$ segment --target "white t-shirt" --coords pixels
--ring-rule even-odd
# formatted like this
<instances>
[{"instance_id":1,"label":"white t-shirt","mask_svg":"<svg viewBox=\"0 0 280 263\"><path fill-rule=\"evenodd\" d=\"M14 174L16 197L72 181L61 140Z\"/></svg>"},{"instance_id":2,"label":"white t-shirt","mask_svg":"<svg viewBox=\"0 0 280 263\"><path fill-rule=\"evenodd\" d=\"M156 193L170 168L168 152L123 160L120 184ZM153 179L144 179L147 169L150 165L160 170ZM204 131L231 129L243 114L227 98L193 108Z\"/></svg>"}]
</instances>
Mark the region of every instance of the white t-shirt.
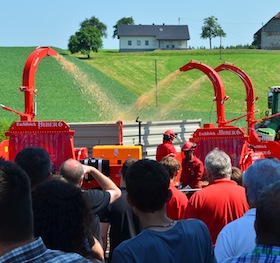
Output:
<instances>
[{"instance_id":1,"label":"white t-shirt","mask_svg":"<svg viewBox=\"0 0 280 263\"><path fill-rule=\"evenodd\" d=\"M239 256L244 253L250 252L254 249L256 245L255 241L256 235L254 227L254 223L256 214L256 208L252 208L245 213L242 217L231 222L224 227L219 234L217 238L215 249L215 255L218 263L227 258Z\"/></svg>"}]
</instances>

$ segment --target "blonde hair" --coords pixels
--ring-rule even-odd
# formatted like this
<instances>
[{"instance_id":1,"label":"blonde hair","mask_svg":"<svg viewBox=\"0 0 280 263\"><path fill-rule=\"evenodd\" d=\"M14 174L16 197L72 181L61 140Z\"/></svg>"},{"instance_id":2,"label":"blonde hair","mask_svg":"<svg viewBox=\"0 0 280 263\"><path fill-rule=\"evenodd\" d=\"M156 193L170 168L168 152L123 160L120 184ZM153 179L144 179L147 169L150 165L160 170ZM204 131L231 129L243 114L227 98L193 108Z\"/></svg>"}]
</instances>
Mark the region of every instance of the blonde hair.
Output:
<instances>
[{"instance_id":1,"label":"blonde hair","mask_svg":"<svg viewBox=\"0 0 280 263\"><path fill-rule=\"evenodd\" d=\"M172 179L177 175L179 168L180 170L180 165L179 161L175 158L170 156L164 156L160 162L166 169L168 172L170 179Z\"/></svg>"}]
</instances>

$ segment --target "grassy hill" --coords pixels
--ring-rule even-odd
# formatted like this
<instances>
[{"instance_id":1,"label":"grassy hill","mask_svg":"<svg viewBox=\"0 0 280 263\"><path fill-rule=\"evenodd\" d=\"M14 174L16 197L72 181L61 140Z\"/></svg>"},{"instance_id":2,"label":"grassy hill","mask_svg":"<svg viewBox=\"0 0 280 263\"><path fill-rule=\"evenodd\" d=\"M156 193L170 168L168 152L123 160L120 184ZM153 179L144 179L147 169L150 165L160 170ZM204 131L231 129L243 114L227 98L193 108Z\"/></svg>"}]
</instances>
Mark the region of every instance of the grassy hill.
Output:
<instances>
[{"instance_id":1,"label":"grassy hill","mask_svg":"<svg viewBox=\"0 0 280 263\"><path fill-rule=\"evenodd\" d=\"M36 75L35 85L37 89L37 119L62 119L68 122L116 121L120 119L126 121L134 121L138 115L143 121L177 119L192 119L202 118L204 122L216 122L216 109L212 84L205 74L198 70L193 70L181 73L177 70L191 60L197 60L214 68L225 61L230 62L243 70L250 76L255 88L255 95L259 97L255 107L261 111L257 115L257 119L263 116L267 106L267 94L269 86L280 85L280 51L240 50L223 50L221 60L219 50L160 51L137 53L120 53L116 51L102 51L98 53L93 53L90 60L78 58L61 49L54 48L59 52L59 57L46 57L40 62ZM21 84L24 65L29 54L33 51L36 47L0 47L0 74L1 92L0 103L19 111L24 111L24 94L17 89ZM245 100L245 91L242 81L234 74L227 71L220 73L229 99L225 104L227 120L245 114L246 109ZM0 120L5 120L9 122L20 119L19 117L7 111L0 111ZM244 121L236 124L244 125Z\"/></svg>"},{"instance_id":2,"label":"grassy hill","mask_svg":"<svg viewBox=\"0 0 280 263\"><path fill-rule=\"evenodd\" d=\"M129 89L142 98L143 107L146 109L155 106L156 101L155 80L155 60L157 65L158 87L157 87L159 115L156 117L163 118L170 118L181 119L202 117L204 122L216 121L216 117L215 113L216 107L213 101L214 94L212 84L205 74L198 70L193 70L178 74L178 69L190 61L195 60L206 64L214 68L224 62L229 62L245 71L249 76L254 84L256 97L260 97L256 103L256 109L261 110L257 117L263 116L267 106L267 95L269 86L280 85L280 76L279 72L280 64L280 51L242 50L223 50L221 60L219 50L189 50L187 51L161 51L131 54L125 53L99 53L91 60L86 62L104 73ZM245 89L241 80L234 74L228 71L219 73L223 81L225 87L226 93L230 98L225 104L227 119L230 119L245 114L246 107L245 102Z\"/></svg>"},{"instance_id":3,"label":"grassy hill","mask_svg":"<svg viewBox=\"0 0 280 263\"><path fill-rule=\"evenodd\" d=\"M62 50L57 49L59 56L55 57L45 57L40 63L36 73L35 86L37 89L37 115L36 119L62 119L68 122L95 121L111 120L115 103L120 97L125 99L128 104L132 103L135 96L128 90L117 83L111 80L99 71L85 63L81 60L74 57L69 56ZM2 58L0 64L2 70L0 76L1 87L2 93L0 103L19 111L24 111L24 94L17 89L22 83L22 77L24 65L27 57L35 48L0 48L0 55ZM3 118L9 120L19 119L19 117L8 112L4 111L0 111L0 119ZM107 96L103 98L103 86L108 88Z\"/></svg>"}]
</instances>

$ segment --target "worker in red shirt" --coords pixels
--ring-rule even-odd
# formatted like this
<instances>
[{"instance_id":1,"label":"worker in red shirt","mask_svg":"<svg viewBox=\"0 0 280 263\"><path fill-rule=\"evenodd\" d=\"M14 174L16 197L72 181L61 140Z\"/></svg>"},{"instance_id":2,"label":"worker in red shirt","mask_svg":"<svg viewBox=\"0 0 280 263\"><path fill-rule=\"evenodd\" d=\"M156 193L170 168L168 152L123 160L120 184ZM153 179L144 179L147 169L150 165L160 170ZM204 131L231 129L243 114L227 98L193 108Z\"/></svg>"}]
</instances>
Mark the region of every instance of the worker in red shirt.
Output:
<instances>
[{"instance_id":1,"label":"worker in red shirt","mask_svg":"<svg viewBox=\"0 0 280 263\"><path fill-rule=\"evenodd\" d=\"M180 168L180 162L176 159L174 157L166 156L165 155L160 162L167 170L169 174L170 180L169 191L171 191L171 197L167 203L166 204L166 212L168 217L174 220L177 220L186 219L186 211L188 203L188 197L175 186L174 182Z\"/></svg>"},{"instance_id":2,"label":"worker in red shirt","mask_svg":"<svg viewBox=\"0 0 280 263\"><path fill-rule=\"evenodd\" d=\"M184 154L185 157L182 160L182 164L181 179L180 179L183 188L187 186L189 186L192 188L201 188L201 184L200 182L204 174L204 166L202 162L199 158L194 155L194 151L196 147L196 144L191 142L185 142L182 147L181 150Z\"/></svg>"},{"instance_id":3,"label":"worker in red shirt","mask_svg":"<svg viewBox=\"0 0 280 263\"><path fill-rule=\"evenodd\" d=\"M156 155L156 159L158 162L161 161L162 158L166 156L173 156L173 157L177 154L174 144L173 146L173 141L177 135L178 134L175 134L173 130L166 130L163 135L163 142L157 148Z\"/></svg>"}]
</instances>

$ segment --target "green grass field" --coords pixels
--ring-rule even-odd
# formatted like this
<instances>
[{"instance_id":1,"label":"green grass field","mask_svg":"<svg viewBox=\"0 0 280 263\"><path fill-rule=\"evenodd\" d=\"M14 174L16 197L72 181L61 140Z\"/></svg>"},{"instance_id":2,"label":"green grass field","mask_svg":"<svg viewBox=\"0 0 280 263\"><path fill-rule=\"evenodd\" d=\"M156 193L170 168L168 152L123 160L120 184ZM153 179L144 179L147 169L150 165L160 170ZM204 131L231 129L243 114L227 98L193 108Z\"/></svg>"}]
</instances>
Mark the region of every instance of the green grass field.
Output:
<instances>
[{"instance_id":1,"label":"green grass field","mask_svg":"<svg viewBox=\"0 0 280 263\"><path fill-rule=\"evenodd\" d=\"M232 63L246 72L254 84L256 97L260 97L256 103L255 108L260 110L256 117L263 117L267 106L267 94L269 86L280 85L280 51L240 50L223 50L221 60L219 50L160 51L137 53L120 53L116 51L101 51L97 53L92 53L90 60L78 58L78 55L72 56L66 51L54 48L60 53L58 57L45 57L40 63L36 75L35 85L37 89L37 119L62 119L68 122L83 122L116 121L120 119L126 121L134 121L138 115L144 121L192 119L202 118L203 123L216 122L216 105L213 101L214 93L212 84L205 74L198 70L191 70L187 72L178 72L179 68L192 60L200 61L214 68L226 61ZM24 65L29 54L33 51L36 47L0 47L0 64L1 70L0 74L1 92L0 103L19 111L24 111L24 94L17 89L21 84ZM231 119L246 113L245 96L245 89L240 79L233 73L228 71L219 73L225 86L226 94L230 97L225 105L227 119ZM19 117L7 111L0 111L0 120L9 122L20 119ZM245 126L244 118L235 124Z\"/></svg>"},{"instance_id":2,"label":"green grass field","mask_svg":"<svg viewBox=\"0 0 280 263\"><path fill-rule=\"evenodd\" d=\"M99 53L96 58L87 62L131 90L140 96L152 90L155 90L155 59L158 66L158 99L159 107L171 110L176 110L185 112L192 111L206 111L208 114L212 107L214 94L211 82L200 70L193 70L176 75L176 71L182 66L192 60L200 61L214 68L215 67L226 61L232 63L246 72L253 82L255 89L255 93L259 98L257 105L261 112L265 111L267 103L267 98L268 86L279 85L280 81L279 69L280 65L280 52L249 50L224 50L222 54L222 60L220 60L219 50L200 50L196 51L185 51L163 52L127 54L117 54L113 55L105 53ZM238 113L244 109L245 91L242 81L234 74L228 71L219 73L222 79L225 87L226 93L230 98L226 103L227 113ZM150 100L145 106L155 105L154 91L149 98Z\"/></svg>"}]
</instances>

